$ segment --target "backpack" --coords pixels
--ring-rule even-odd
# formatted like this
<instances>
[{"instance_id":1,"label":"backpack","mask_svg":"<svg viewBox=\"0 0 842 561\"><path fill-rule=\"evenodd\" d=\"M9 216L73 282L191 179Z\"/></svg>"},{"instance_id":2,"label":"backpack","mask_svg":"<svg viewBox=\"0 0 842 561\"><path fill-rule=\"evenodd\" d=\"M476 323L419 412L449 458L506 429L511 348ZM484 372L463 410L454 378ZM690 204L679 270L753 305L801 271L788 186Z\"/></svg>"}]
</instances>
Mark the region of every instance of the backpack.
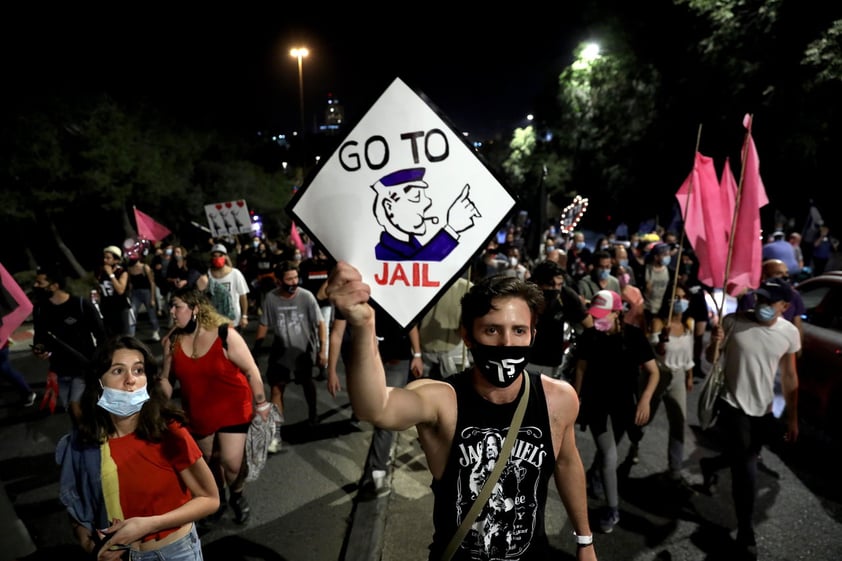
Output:
<instances>
[{"instance_id":1,"label":"backpack","mask_svg":"<svg viewBox=\"0 0 842 561\"><path fill-rule=\"evenodd\" d=\"M233 300L229 291L223 284L217 281L208 272L208 285L205 292L211 303L220 314L229 318L236 321L236 313L233 304Z\"/></svg>"}]
</instances>

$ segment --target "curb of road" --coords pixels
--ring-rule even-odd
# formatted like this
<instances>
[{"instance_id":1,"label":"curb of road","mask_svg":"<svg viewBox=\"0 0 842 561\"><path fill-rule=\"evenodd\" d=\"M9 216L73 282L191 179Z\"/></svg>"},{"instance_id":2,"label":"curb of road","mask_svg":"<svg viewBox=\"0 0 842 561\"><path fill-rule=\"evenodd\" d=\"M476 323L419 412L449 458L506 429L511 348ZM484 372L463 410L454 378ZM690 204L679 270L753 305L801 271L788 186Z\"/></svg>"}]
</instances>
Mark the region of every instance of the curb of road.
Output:
<instances>
[{"instance_id":1,"label":"curb of road","mask_svg":"<svg viewBox=\"0 0 842 561\"><path fill-rule=\"evenodd\" d=\"M6 490L5 484L0 484L0 520L5 529L0 535L0 559L16 559L25 557L35 552L36 547L28 530L23 522L17 515L12 502Z\"/></svg>"},{"instance_id":2,"label":"curb of road","mask_svg":"<svg viewBox=\"0 0 842 561\"><path fill-rule=\"evenodd\" d=\"M390 460L387 472L387 482L390 493L368 500L360 500L359 493L356 499L347 539L347 545L342 561L381 561L384 542L385 530L391 496L394 491L393 482L395 455L399 435L395 432L390 453Z\"/></svg>"}]
</instances>

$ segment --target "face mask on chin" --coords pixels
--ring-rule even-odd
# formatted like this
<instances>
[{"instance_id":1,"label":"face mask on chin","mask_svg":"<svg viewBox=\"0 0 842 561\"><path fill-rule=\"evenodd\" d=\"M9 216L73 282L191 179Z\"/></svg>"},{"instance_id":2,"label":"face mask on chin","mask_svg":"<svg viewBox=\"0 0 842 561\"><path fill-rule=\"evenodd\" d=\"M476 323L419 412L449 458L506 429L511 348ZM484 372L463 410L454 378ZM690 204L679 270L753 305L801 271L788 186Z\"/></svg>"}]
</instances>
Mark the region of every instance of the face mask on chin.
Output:
<instances>
[{"instance_id":1,"label":"face mask on chin","mask_svg":"<svg viewBox=\"0 0 842 561\"><path fill-rule=\"evenodd\" d=\"M143 404L150 399L146 386L132 392L117 389L113 388L103 387L103 392L98 401L97 405L108 412L121 417L127 417L139 412L142 408Z\"/></svg>"},{"instance_id":2,"label":"face mask on chin","mask_svg":"<svg viewBox=\"0 0 842 561\"><path fill-rule=\"evenodd\" d=\"M524 370L528 362L527 358L531 348L530 346L492 346L473 343L470 348L475 365L481 372L486 380L495 386L502 388L510 386L520 375Z\"/></svg>"}]
</instances>

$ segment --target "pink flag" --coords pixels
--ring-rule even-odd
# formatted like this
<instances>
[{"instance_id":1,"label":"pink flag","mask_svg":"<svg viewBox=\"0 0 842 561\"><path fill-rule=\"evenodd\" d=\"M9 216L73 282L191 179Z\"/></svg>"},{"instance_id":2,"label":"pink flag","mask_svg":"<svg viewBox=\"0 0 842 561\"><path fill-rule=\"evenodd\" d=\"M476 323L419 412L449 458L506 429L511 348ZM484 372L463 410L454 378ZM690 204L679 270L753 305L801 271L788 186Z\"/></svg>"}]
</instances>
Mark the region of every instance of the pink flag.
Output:
<instances>
[{"instance_id":1,"label":"pink flag","mask_svg":"<svg viewBox=\"0 0 842 561\"><path fill-rule=\"evenodd\" d=\"M712 158L697 152L693 169L676 193L676 197L681 207L687 239L699 259L699 280L706 285L714 287L724 286L727 253L726 232L730 224L730 215L722 215L720 191Z\"/></svg>"},{"instance_id":2,"label":"pink flag","mask_svg":"<svg viewBox=\"0 0 842 561\"><path fill-rule=\"evenodd\" d=\"M139 236L140 238L152 241L160 241L170 235L171 231L157 222L148 215L134 208L135 217Z\"/></svg>"},{"instance_id":3,"label":"pink flag","mask_svg":"<svg viewBox=\"0 0 842 561\"><path fill-rule=\"evenodd\" d=\"M720 187L721 205L722 211L727 220L725 225L726 229L726 240L730 240L732 221L734 216L737 188L737 183L734 177L730 164L730 158L726 157L720 181Z\"/></svg>"},{"instance_id":4,"label":"pink flag","mask_svg":"<svg viewBox=\"0 0 842 561\"><path fill-rule=\"evenodd\" d=\"M747 114L744 119L743 124L747 131L743 147L743 177L738 193L738 207L735 212L737 216L729 274L728 292L734 297L749 288L758 288L760 279L762 264L762 250L760 208L769 203L759 172L759 158L751 133L751 116Z\"/></svg>"},{"instance_id":5,"label":"pink flag","mask_svg":"<svg viewBox=\"0 0 842 561\"><path fill-rule=\"evenodd\" d=\"M33 304L11 274L0 263L0 321L0 349L4 346L12 334L26 319L32 311Z\"/></svg>"},{"instance_id":6,"label":"pink flag","mask_svg":"<svg viewBox=\"0 0 842 561\"><path fill-rule=\"evenodd\" d=\"M295 246L301 253L303 258L306 252L306 249L304 243L301 238L297 228L294 222L291 223L290 237L295 245Z\"/></svg>"}]
</instances>

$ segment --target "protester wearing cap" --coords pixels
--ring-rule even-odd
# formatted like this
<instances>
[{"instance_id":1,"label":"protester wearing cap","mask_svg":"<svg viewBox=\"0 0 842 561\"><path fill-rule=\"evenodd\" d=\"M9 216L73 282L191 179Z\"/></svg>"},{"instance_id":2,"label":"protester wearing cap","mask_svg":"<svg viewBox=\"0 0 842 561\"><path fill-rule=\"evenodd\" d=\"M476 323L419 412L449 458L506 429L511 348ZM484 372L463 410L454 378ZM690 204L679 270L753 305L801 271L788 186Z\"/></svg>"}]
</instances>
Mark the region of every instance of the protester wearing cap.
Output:
<instances>
[{"instance_id":1,"label":"protester wearing cap","mask_svg":"<svg viewBox=\"0 0 842 561\"><path fill-rule=\"evenodd\" d=\"M718 469L730 466L732 477L732 491L737 521L737 553L756 557L756 540L753 522L754 505L756 497L757 458L763 445L769 442L769 438L782 438L792 445L798 437L797 382L796 354L801 348L799 333L794 325L781 317L792 298L792 289L785 280L778 278L765 279L754 293L758 303L753 310L735 312L724 317L720 325L713 328L710 345L706 351L708 360L713 362L720 352L722 356L726 391L719 401L719 412L716 423L717 433L722 440L723 455L715 458L703 458L700 463L705 483L710 483ZM775 377L779 368L785 404L786 432L781 436L772 414Z\"/></svg>"},{"instance_id":2,"label":"protester wearing cap","mask_svg":"<svg viewBox=\"0 0 842 561\"><path fill-rule=\"evenodd\" d=\"M116 335L130 335L134 321L131 304L129 297L129 274L122 264L123 251L118 247L111 244L103 249L103 263L96 275L98 283L99 301L99 307L107 334L111 336Z\"/></svg>"},{"instance_id":3,"label":"protester wearing cap","mask_svg":"<svg viewBox=\"0 0 842 561\"><path fill-rule=\"evenodd\" d=\"M383 228L379 242L374 249L377 260L394 261L441 261L458 246L459 234L473 226L475 217L481 216L469 197L470 187L466 184L455 201L451 205L446 214L446 222L430 240L422 244L419 238L427 233L428 222L436 227L442 220L437 216L427 215L434 202L426 192L429 186L423 179L425 175L425 167L400 169L385 175L371 186L376 195L373 207L374 217Z\"/></svg>"},{"instance_id":4,"label":"protester wearing cap","mask_svg":"<svg viewBox=\"0 0 842 561\"><path fill-rule=\"evenodd\" d=\"M642 329L623 321L623 302L619 293L609 290L600 290L593 297L588 312L594 319L594 328L585 330L578 339L578 357L574 386L581 398L579 422L589 428L597 447L597 453L588 474L589 487L598 495L603 488L607 506L600 515L600 530L606 533L611 532L619 520L618 467L617 444L632 427L645 425L649 420L651 401L659 380L659 373L654 353ZM641 370L646 376L644 390L638 393L638 382Z\"/></svg>"},{"instance_id":5,"label":"protester wearing cap","mask_svg":"<svg viewBox=\"0 0 842 561\"><path fill-rule=\"evenodd\" d=\"M668 267L671 261L670 246L662 241L654 245L650 251L648 261L644 268L644 286L642 291L644 298L644 312L647 324L647 330L651 331L652 322L660 310L665 296L671 285L672 272Z\"/></svg>"},{"instance_id":6,"label":"protester wearing cap","mask_svg":"<svg viewBox=\"0 0 842 561\"><path fill-rule=\"evenodd\" d=\"M210 267L205 274L200 276L196 283L197 288L203 291L207 290L210 282L215 282L220 284L229 292L232 310L228 316L240 329L246 328L249 322L248 311L248 301L249 285L243 273L233 266L229 256L227 247L221 243L217 243L212 246L211 251Z\"/></svg>"}]
</instances>

